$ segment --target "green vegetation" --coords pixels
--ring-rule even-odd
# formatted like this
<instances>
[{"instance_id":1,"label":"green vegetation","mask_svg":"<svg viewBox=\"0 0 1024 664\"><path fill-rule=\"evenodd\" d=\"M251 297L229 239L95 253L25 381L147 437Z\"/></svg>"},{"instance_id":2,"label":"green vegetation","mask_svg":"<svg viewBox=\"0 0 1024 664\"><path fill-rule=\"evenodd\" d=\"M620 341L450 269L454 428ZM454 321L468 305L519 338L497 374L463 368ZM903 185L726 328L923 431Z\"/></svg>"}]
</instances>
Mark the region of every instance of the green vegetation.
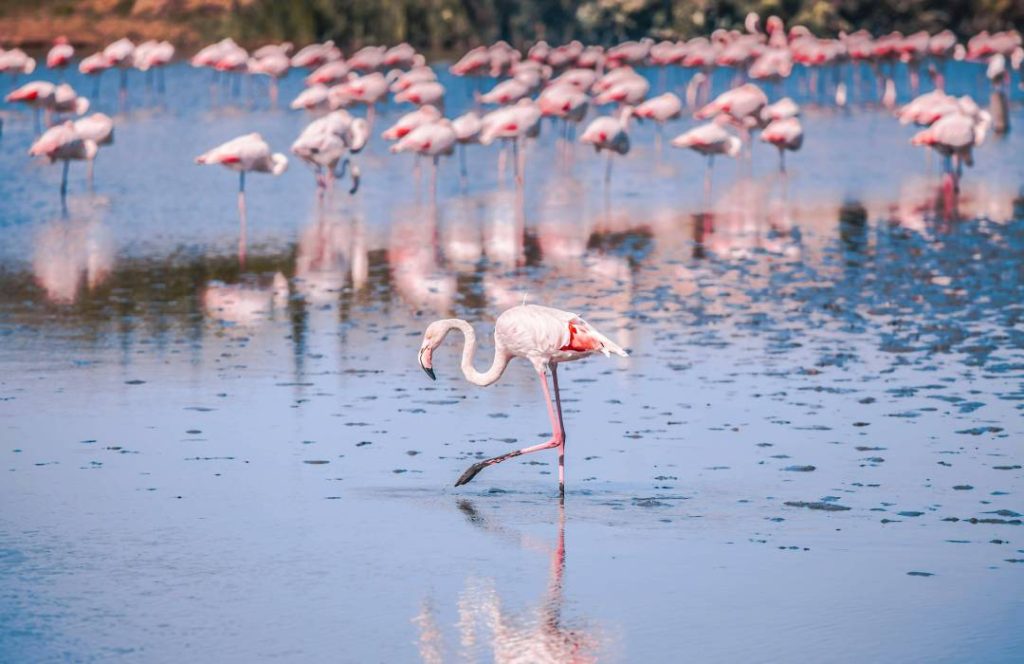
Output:
<instances>
[{"instance_id":1,"label":"green vegetation","mask_svg":"<svg viewBox=\"0 0 1024 664\"><path fill-rule=\"evenodd\" d=\"M329 38L345 46L406 41L429 52L458 52L474 45L504 39L520 47L543 38L553 43L577 38L586 42L605 43L644 36L663 37L690 37L719 28L741 27L748 11L755 11L765 17L776 13L788 23L802 23L818 34L831 35L864 27L877 34L898 30L909 32L924 29L934 33L948 27L964 37L985 29L990 31L1024 26L1024 2L1017 0L727 0L719 2L704 0L588 0L580 3L561 0L258 0L232 11L225 27L244 41L272 38L301 42Z\"/></svg>"},{"instance_id":2,"label":"green vegetation","mask_svg":"<svg viewBox=\"0 0 1024 664\"><path fill-rule=\"evenodd\" d=\"M174 27L180 42L200 42L228 35L248 46L272 40L289 40L299 44L330 38L347 50L367 44L391 44L407 41L430 54L457 54L472 46L504 39L521 48L543 38L555 44L573 39L602 44L638 37L675 38L707 34L715 29L741 27L748 11L756 11L764 18L775 13L789 25L800 22L824 37L864 27L876 34L897 30L907 33L922 29L935 32L948 27L964 38L984 29L991 31L1024 27L1024 0L586 0L578 3L567 0L78 0L10 0L0 3L0 18L31 15L37 18L120 17L141 34Z\"/></svg>"}]
</instances>

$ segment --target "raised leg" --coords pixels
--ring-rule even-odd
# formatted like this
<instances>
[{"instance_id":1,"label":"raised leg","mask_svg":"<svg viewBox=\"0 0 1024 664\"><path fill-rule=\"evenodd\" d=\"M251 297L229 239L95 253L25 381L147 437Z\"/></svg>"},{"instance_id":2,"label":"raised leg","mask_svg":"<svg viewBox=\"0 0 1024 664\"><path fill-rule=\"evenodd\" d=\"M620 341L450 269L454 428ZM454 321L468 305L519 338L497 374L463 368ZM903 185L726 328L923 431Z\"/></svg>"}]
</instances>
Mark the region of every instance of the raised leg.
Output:
<instances>
[{"instance_id":1,"label":"raised leg","mask_svg":"<svg viewBox=\"0 0 1024 664\"><path fill-rule=\"evenodd\" d=\"M538 375L541 382L553 433L551 438L543 443L507 453L499 456L478 462L469 467L456 481L455 486L460 486L469 482L482 470L487 467L518 456L556 447L561 447L564 442L564 433L561 426L560 417L556 416L547 382L546 374L542 370ZM561 475L561 462L560 464L560 477Z\"/></svg>"}]
</instances>

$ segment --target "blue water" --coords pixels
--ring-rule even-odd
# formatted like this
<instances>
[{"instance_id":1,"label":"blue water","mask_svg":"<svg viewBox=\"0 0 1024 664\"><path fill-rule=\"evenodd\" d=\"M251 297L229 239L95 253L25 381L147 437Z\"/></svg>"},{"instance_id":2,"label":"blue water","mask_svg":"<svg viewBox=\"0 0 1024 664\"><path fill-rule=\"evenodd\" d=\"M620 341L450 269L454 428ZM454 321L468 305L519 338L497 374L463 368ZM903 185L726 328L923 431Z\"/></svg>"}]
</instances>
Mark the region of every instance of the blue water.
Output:
<instances>
[{"instance_id":1,"label":"blue water","mask_svg":"<svg viewBox=\"0 0 1024 664\"><path fill-rule=\"evenodd\" d=\"M528 148L524 195L497 174L498 147L470 146L465 183L455 157L442 161L436 205L430 197L430 164L388 154L379 133L407 109L384 106L361 164L362 189L318 200L312 174L295 161L284 175L250 177L244 266L240 263L235 174L191 163L196 155L229 138L255 130L284 153L310 117L283 109L302 84L295 73L282 84L282 109L269 108L263 87L245 80L238 96L205 73L175 65L163 96L132 72L126 108L118 100L115 77L104 78L95 108L116 115L116 143L100 152L91 193L81 164L73 164L66 215L58 197L60 167L29 162L33 118L6 107L0 161L0 482L0 659L7 661L574 661L1018 661L1024 644L1024 544L1021 540L1024 421L1024 205L1020 91L1014 91L1010 133L982 145L955 201L942 194L938 160L909 145L911 133L866 97L844 112L810 98L798 79L787 84L804 104L805 144L779 177L774 149L755 143L751 166L716 159L712 193L705 197L703 159L667 148L658 153L651 126L633 126L633 151L613 164L613 183L604 189L604 160L579 146L567 161L549 127ZM567 428L567 496L559 506L555 455L542 453L499 464L458 490L451 484L473 461L542 441L549 427L535 374L517 362L493 388L477 389L459 377L455 336L435 356L436 384L415 364L422 330L435 318L458 316L473 323L484 338L476 366L487 363L493 319L524 299L577 311L631 352L630 359L596 357L561 369ZM978 65L955 64L949 87L987 100ZM450 116L470 107L472 85L445 77ZM689 74L651 72L653 82L681 88ZM693 125L687 118L665 129L668 138ZM75 88L88 95L92 84L71 73Z\"/></svg>"}]
</instances>

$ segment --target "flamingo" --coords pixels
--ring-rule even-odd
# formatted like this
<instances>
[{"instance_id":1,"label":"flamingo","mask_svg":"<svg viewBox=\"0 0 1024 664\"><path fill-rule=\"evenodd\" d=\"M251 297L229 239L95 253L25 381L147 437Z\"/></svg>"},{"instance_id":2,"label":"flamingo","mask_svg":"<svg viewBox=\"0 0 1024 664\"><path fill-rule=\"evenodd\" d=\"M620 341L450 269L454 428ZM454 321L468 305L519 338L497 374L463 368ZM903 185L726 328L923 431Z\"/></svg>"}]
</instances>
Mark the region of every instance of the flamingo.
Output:
<instances>
[{"instance_id":1,"label":"flamingo","mask_svg":"<svg viewBox=\"0 0 1024 664\"><path fill-rule=\"evenodd\" d=\"M385 99L388 93L389 84L384 75L378 72L373 72L360 77L351 79L345 83L341 84L341 93L353 102L361 103L367 106L367 121L371 129L374 123L376 104Z\"/></svg>"},{"instance_id":2,"label":"flamingo","mask_svg":"<svg viewBox=\"0 0 1024 664\"><path fill-rule=\"evenodd\" d=\"M445 92L445 87L440 83L436 81L422 81L411 85L406 89L395 95L394 100L397 103L411 103L419 106L428 105L441 107L443 104Z\"/></svg>"},{"instance_id":3,"label":"flamingo","mask_svg":"<svg viewBox=\"0 0 1024 664\"><path fill-rule=\"evenodd\" d=\"M151 70L158 70L158 91L163 92L165 88L164 69L173 59L175 52L175 47L169 41L161 41L149 40L137 46L133 54L133 63L136 68L147 74L147 86L151 85Z\"/></svg>"},{"instance_id":4,"label":"flamingo","mask_svg":"<svg viewBox=\"0 0 1024 664\"><path fill-rule=\"evenodd\" d=\"M66 37L62 35L55 39L53 47L48 51L46 61L48 69L62 70L66 69L74 56L74 47L71 45Z\"/></svg>"},{"instance_id":5,"label":"flamingo","mask_svg":"<svg viewBox=\"0 0 1024 664\"><path fill-rule=\"evenodd\" d=\"M19 74L30 74L35 71L36 65L36 61L20 49L16 48L5 51L0 47L0 74L9 74L15 82Z\"/></svg>"},{"instance_id":6,"label":"flamingo","mask_svg":"<svg viewBox=\"0 0 1024 664\"><path fill-rule=\"evenodd\" d=\"M541 112L536 103L529 99L522 99L513 106L507 106L489 113L483 118L479 141L483 145L489 145L496 139L512 142L514 165L516 172L516 184L521 187L524 181L525 161L525 153L519 144L527 137L535 137L539 134L540 126ZM504 173L504 148L499 159L499 175Z\"/></svg>"},{"instance_id":7,"label":"flamingo","mask_svg":"<svg viewBox=\"0 0 1024 664\"><path fill-rule=\"evenodd\" d=\"M245 172L256 172L269 173L276 176L287 170L288 161L285 155L271 152L269 147L260 134L252 133L231 140L200 155L194 160L198 164L205 165L220 164L239 173L239 185L238 202L241 230L239 246L239 258L244 268L246 227L245 184Z\"/></svg>"},{"instance_id":8,"label":"flamingo","mask_svg":"<svg viewBox=\"0 0 1024 664\"><path fill-rule=\"evenodd\" d=\"M66 203L67 180L70 160L91 160L95 155L98 149L96 143L90 140L82 138L75 130L74 125L70 120L62 124L52 127L44 133L33 143L28 152L30 156L43 156L51 163L61 159L64 163L60 191L62 206Z\"/></svg>"},{"instance_id":9,"label":"flamingo","mask_svg":"<svg viewBox=\"0 0 1024 664\"><path fill-rule=\"evenodd\" d=\"M397 140L402 138L421 125L440 120L442 117L441 112L435 106L425 105L400 117L397 122L381 134L383 139L391 141Z\"/></svg>"},{"instance_id":10,"label":"flamingo","mask_svg":"<svg viewBox=\"0 0 1024 664\"><path fill-rule=\"evenodd\" d=\"M657 129L656 142L656 149L660 154L663 132L665 123L680 117L682 109L682 102L678 96L671 92L667 92L642 103L634 109L634 114L638 120L648 119L654 121Z\"/></svg>"},{"instance_id":11,"label":"flamingo","mask_svg":"<svg viewBox=\"0 0 1024 664\"><path fill-rule=\"evenodd\" d=\"M761 133L761 140L773 145L778 149L780 158L780 172L785 174L785 151L795 151L801 148L803 140L803 131L799 120L794 116L770 122Z\"/></svg>"},{"instance_id":12,"label":"flamingo","mask_svg":"<svg viewBox=\"0 0 1024 664\"><path fill-rule=\"evenodd\" d=\"M456 118L451 122L452 128L455 133L458 145L460 164L460 175L463 180L464 186L467 173L465 158L465 145L474 142L479 142L480 135L482 128L482 123L480 118L474 111L470 111Z\"/></svg>"},{"instance_id":13,"label":"flamingo","mask_svg":"<svg viewBox=\"0 0 1024 664\"><path fill-rule=\"evenodd\" d=\"M623 106L618 117L604 116L596 118L589 124L580 138L580 142L593 145L596 152L606 151L607 155L606 160L605 183L606 189L610 183L612 167L612 152L624 155L630 151L630 142L628 132L628 123L633 111L632 106Z\"/></svg>"},{"instance_id":14,"label":"flamingo","mask_svg":"<svg viewBox=\"0 0 1024 664\"><path fill-rule=\"evenodd\" d=\"M361 151L369 138L369 126L367 121L361 118L354 118L345 110L338 110L313 121L302 132L290 148L294 154L314 167L318 186L322 192L334 178L343 176L348 153L355 154ZM358 190L360 173L356 166L352 166L352 176L353 184L349 193L354 194ZM325 167L329 173L327 179L322 175ZM341 173L336 172L339 163L343 164Z\"/></svg>"},{"instance_id":15,"label":"flamingo","mask_svg":"<svg viewBox=\"0 0 1024 664\"><path fill-rule=\"evenodd\" d=\"M688 148L707 156L704 187L706 199L710 197L714 155L724 154L734 158L741 152L742 144L739 138L729 132L717 122L710 122L692 129L678 136L671 141L671 146L679 148Z\"/></svg>"},{"instance_id":16,"label":"flamingo","mask_svg":"<svg viewBox=\"0 0 1024 664\"><path fill-rule=\"evenodd\" d=\"M96 113L73 122L73 129L80 138L94 142L99 147L112 144L114 139L113 135L114 127L113 120L104 113ZM94 160L98 150L91 156L87 157L88 165L87 178L91 190L93 183Z\"/></svg>"},{"instance_id":17,"label":"flamingo","mask_svg":"<svg viewBox=\"0 0 1024 664\"><path fill-rule=\"evenodd\" d=\"M432 199L436 201L437 191L437 172L440 155L452 155L457 138L456 134L449 121L443 119L418 126L390 148L391 153L414 152L418 155L432 157Z\"/></svg>"},{"instance_id":18,"label":"flamingo","mask_svg":"<svg viewBox=\"0 0 1024 664\"><path fill-rule=\"evenodd\" d=\"M120 82L121 98L122 104L125 102L127 93L127 70L132 64L132 57L136 46L127 38L122 38L113 42L103 49L103 55L111 65L120 68L121 72Z\"/></svg>"},{"instance_id":19,"label":"flamingo","mask_svg":"<svg viewBox=\"0 0 1024 664\"><path fill-rule=\"evenodd\" d=\"M339 60L342 56L341 52L335 45L333 41L325 41L327 42L308 45L299 50L291 59L291 66L297 68L315 69L328 61Z\"/></svg>"},{"instance_id":20,"label":"flamingo","mask_svg":"<svg viewBox=\"0 0 1024 664\"><path fill-rule=\"evenodd\" d=\"M590 98L584 91L584 89L573 84L570 79L562 79L562 82L554 83L542 91L537 100L537 104L543 117L561 118L564 122L564 130L563 134L567 154L570 146L570 135L575 136L575 129L585 116L588 110ZM572 70L587 72L591 70Z\"/></svg>"},{"instance_id":21,"label":"flamingo","mask_svg":"<svg viewBox=\"0 0 1024 664\"><path fill-rule=\"evenodd\" d=\"M911 140L912 145L930 147L947 159L945 163L946 180L952 182L952 190L958 191L963 165L973 166L973 148L980 145L984 142L991 120L989 113L978 109L974 115L963 112L956 112L943 116L928 128L917 133Z\"/></svg>"},{"instance_id":22,"label":"flamingo","mask_svg":"<svg viewBox=\"0 0 1024 664\"><path fill-rule=\"evenodd\" d=\"M275 45L270 49L266 46L262 47L253 53L247 64L248 73L268 76L270 82L269 89L270 104L276 108L279 95L279 81L287 75L291 66L290 59L285 48Z\"/></svg>"},{"instance_id":23,"label":"flamingo","mask_svg":"<svg viewBox=\"0 0 1024 664\"><path fill-rule=\"evenodd\" d=\"M444 319L433 322L426 328L418 357L420 366L432 380L436 380L433 364L433 354L451 330L458 329L465 336L460 368L468 381L479 386L489 386L499 379L512 359L518 357L526 359L532 364L540 379L552 428L552 437L543 443L508 453L473 464L456 480L455 487L469 482L484 468L521 455L557 447L559 460L559 494L564 497L565 474L564 469L565 434L556 366L562 362L579 360L599 352L607 357L613 354L628 358L628 353L594 328L577 314L539 305L524 304L506 310L496 319L494 335L495 354L490 368L482 373L476 370L473 364L476 347L476 334L469 322L459 319ZM553 408L546 374L550 369L555 397Z\"/></svg>"}]
</instances>

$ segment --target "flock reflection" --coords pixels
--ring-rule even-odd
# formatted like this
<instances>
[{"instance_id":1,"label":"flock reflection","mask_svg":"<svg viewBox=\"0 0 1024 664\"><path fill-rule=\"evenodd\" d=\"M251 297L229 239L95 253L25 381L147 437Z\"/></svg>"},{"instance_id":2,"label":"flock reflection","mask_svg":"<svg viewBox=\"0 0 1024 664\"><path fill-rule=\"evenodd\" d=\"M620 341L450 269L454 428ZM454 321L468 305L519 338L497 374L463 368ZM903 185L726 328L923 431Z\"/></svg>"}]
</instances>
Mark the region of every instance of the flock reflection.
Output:
<instances>
[{"instance_id":1,"label":"flock reflection","mask_svg":"<svg viewBox=\"0 0 1024 664\"><path fill-rule=\"evenodd\" d=\"M558 504L557 535L554 544L529 538L507 528L479 511L472 501L463 499L457 505L470 524L515 547L546 555L549 561L546 587L541 597L528 608L514 609L502 596L493 579L470 576L457 600L457 621L454 627L458 637L458 646L446 642L435 604L427 598L413 621L419 631L418 649L422 661L433 664L451 661L476 661L482 658L502 664L520 662L585 664L598 661L608 638L601 629L584 621L567 619L564 583L566 568L565 521L564 504Z\"/></svg>"},{"instance_id":2,"label":"flock reflection","mask_svg":"<svg viewBox=\"0 0 1024 664\"><path fill-rule=\"evenodd\" d=\"M666 288L682 299L697 291L693 281L704 260L724 271L730 263L756 262L759 256L804 263L827 272L826 254L836 249L871 253L873 245L855 238L875 221L934 242L967 220L1001 224L1021 216L1021 194L980 181L967 183L949 208L948 191L927 178L906 179L896 199L863 199L794 203L778 181L741 180L730 188L711 210L687 211L672 207L652 208L637 203L591 211L578 204L581 185L570 178L556 179L530 210L516 190L468 194L440 206L428 200L396 209L386 228L366 223L362 210L346 201L320 201L292 245L271 249L247 267L242 251L236 262L203 254L165 266L158 258L120 255L102 207L75 206L89 212L44 223L35 235L31 267L39 298L61 307L106 296L100 286L131 273L143 310L147 299L195 297L210 320L255 326L286 307L331 308L356 293L367 305L397 297L409 310L442 315L462 310L492 312L526 301L567 300L577 307L594 300L625 329L637 299ZM164 267L180 273L169 291ZM0 279L17 279L16 273L7 272ZM162 267L149 278L147 267Z\"/></svg>"}]
</instances>

